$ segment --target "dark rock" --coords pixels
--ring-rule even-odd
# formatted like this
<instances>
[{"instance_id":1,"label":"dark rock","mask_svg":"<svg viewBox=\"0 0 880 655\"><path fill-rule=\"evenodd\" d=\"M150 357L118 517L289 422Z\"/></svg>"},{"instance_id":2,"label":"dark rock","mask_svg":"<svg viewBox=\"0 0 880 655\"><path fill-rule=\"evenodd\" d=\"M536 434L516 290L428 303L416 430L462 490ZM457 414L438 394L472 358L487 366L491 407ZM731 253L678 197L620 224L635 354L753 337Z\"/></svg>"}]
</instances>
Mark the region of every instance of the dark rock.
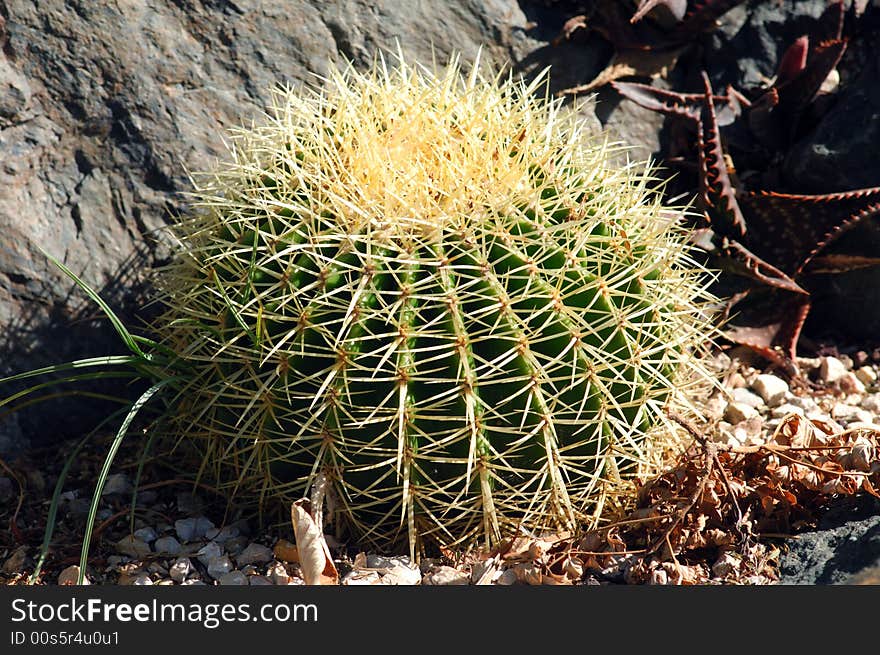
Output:
<instances>
[{"instance_id":1,"label":"dark rock","mask_svg":"<svg viewBox=\"0 0 880 655\"><path fill-rule=\"evenodd\" d=\"M443 62L454 49L471 61L480 46L496 66L520 59L534 44L524 31L525 17L514 0L411 2L399 0L323 0L268 3L256 0L164 0L124 5L88 0L6 0L0 4L0 188L0 270L0 376L67 360L124 351L106 321L96 323L97 309L47 260L41 249L63 260L78 276L97 289L130 326L147 317L138 301L148 266L167 255L161 231L172 215L184 209L189 171L206 170L223 151L224 131L253 117L267 105L270 89L277 84L314 84L331 62L346 57L363 68L382 50L395 51L397 42L410 60ZM0 422L0 451L46 442L95 424L106 406L75 399L21 412Z\"/></svg>"},{"instance_id":2,"label":"dark rock","mask_svg":"<svg viewBox=\"0 0 880 655\"><path fill-rule=\"evenodd\" d=\"M780 584L792 585L847 584L854 578L880 565L880 501L871 498L842 501L822 518L817 530L800 534L787 543L788 548L780 563Z\"/></svg>"}]
</instances>

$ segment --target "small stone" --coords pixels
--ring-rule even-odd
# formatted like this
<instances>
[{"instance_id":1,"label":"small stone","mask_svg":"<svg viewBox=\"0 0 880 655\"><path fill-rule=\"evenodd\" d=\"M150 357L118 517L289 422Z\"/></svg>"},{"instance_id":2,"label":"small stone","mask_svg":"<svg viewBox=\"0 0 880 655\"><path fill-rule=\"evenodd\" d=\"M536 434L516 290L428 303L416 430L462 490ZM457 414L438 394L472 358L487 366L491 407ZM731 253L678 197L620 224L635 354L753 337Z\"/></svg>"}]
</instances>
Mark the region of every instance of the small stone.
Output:
<instances>
[{"instance_id":1,"label":"small stone","mask_svg":"<svg viewBox=\"0 0 880 655\"><path fill-rule=\"evenodd\" d=\"M790 414L797 414L803 417L804 413L804 409L794 404L784 403L771 409L771 417L776 418L783 418Z\"/></svg>"},{"instance_id":2,"label":"small stone","mask_svg":"<svg viewBox=\"0 0 880 655\"><path fill-rule=\"evenodd\" d=\"M296 545L286 540L282 539L275 544L273 551L275 559L277 559L284 562L297 563L299 562L299 555Z\"/></svg>"},{"instance_id":3,"label":"small stone","mask_svg":"<svg viewBox=\"0 0 880 655\"><path fill-rule=\"evenodd\" d=\"M279 562L275 562L267 568L267 575L274 585L286 585L290 583L290 577L285 566Z\"/></svg>"},{"instance_id":4,"label":"small stone","mask_svg":"<svg viewBox=\"0 0 880 655\"><path fill-rule=\"evenodd\" d=\"M195 541L204 538L207 531L215 527L213 523L204 516L175 520L175 530L180 541L185 542Z\"/></svg>"},{"instance_id":5,"label":"small stone","mask_svg":"<svg viewBox=\"0 0 880 655\"><path fill-rule=\"evenodd\" d=\"M487 584L497 571L497 565L493 558L489 558L473 565L471 573L471 580L472 584Z\"/></svg>"},{"instance_id":6,"label":"small stone","mask_svg":"<svg viewBox=\"0 0 880 655\"><path fill-rule=\"evenodd\" d=\"M712 570L714 576L720 578L725 577L739 570L742 561L734 555L728 552L723 552L713 565Z\"/></svg>"},{"instance_id":7,"label":"small stone","mask_svg":"<svg viewBox=\"0 0 880 655\"><path fill-rule=\"evenodd\" d=\"M80 570L79 565L71 565L66 568L59 574L58 581L58 585L76 585ZM83 585L91 585L88 576L84 576L83 581Z\"/></svg>"},{"instance_id":8,"label":"small stone","mask_svg":"<svg viewBox=\"0 0 880 655\"><path fill-rule=\"evenodd\" d=\"M169 579L164 578L159 580L155 583L155 585L160 586L169 586L174 584L174 581Z\"/></svg>"},{"instance_id":9,"label":"small stone","mask_svg":"<svg viewBox=\"0 0 880 655\"><path fill-rule=\"evenodd\" d=\"M815 358L797 357L796 361L798 365L802 372L807 373L819 369L822 363L821 358Z\"/></svg>"},{"instance_id":10,"label":"small stone","mask_svg":"<svg viewBox=\"0 0 880 655\"><path fill-rule=\"evenodd\" d=\"M210 576L215 579L218 579L235 568L228 556L221 556L212 558L207 564L207 571Z\"/></svg>"},{"instance_id":11,"label":"small stone","mask_svg":"<svg viewBox=\"0 0 880 655\"><path fill-rule=\"evenodd\" d=\"M133 533L135 537L146 543L150 543L154 542L157 538L157 534L154 528L147 526L137 530Z\"/></svg>"},{"instance_id":12,"label":"small stone","mask_svg":"<svg viewBox=\"0 0 880 655\"><path fill-rule=\"evenodd\" d=\"M180 584L183 586L206 586L206 583L200 580L195 579L185 580L185 581Z\"/></svg>"},{"instance_id":13,"label":"small stone","mask_svg":"<svg viewBox=\"0 0 880 655\"><path fill-rule=\"evenodd\" d=\"M866 387L854 372L848 372L838 380L838 384L841 390L848 394L856 394L861 395L866 392Z\"/></svg>"},{"instance_id":14,"label":"small stone","mask_svg":"<svg viewBox=\"0 0 880 655\"><path fill-rule=\"evenodd\" d=\"M516 572L510 569L506 569L494 580L494 584L499 585L507 586L515 584L518 580Z\"/></svg>"},{"instance_id":15,"label":"small stone","mask_svg":"<svg viewBox=\"0 0 880 655\"><path fill-rule=\"evenodd\" d=\"M231 525L219 529L217 528L212 528L206 531L204 537L215 542L222 544L231 539L239 536L240 532L238 527Z\"/></svg>"},{"instance_id":16,"label":"small stone","mask_svg":"<svg viewBox=\"0 0 880 655\"><path fill-rule=\"evenodd\" d=\"M744 377L738 372L733 372L727 379L727 386L732 389L742 388L746 386L746 381Z\"/></svg>"},{"instance_id":17,"label":"small stone","mask_svg":"<svg viewBox=\"0 0 880 655\"><path fill-rule=\"evenodd\" d=\"M734 425L759 415L754 406L738 402L730 402L725 411L725 419Z\"/></svg>"},{"instance_id":18,"label":"small stone","mask_svg":"<svg viewBox=\"0 0 880 655\"><path fill-rule=\"evenodd\" d=\"M169 576L176 582L181 583L195 570L190 558L179 558L172 565L169 570Z\"/></svg>"},{"instance_id":19,"label":"small stone","mask_svg":"<svg viewBox=\"0 0 880 655\"><path fill-rule=\"evenodd\" d=\"M165 536L155 540L153 545L155 552L167 555L178 555L181 551L182 547L178 540L172 536Z\"/></svg>"},{"instance_id":20,"label":"small stone","mask_svg":"<svg viewBox=\"0 0 880 655\"><path fill-rule=\"evenodd\" d=\"M116 550L123 554L136 559L140 559L148 555L152 552L150 545L132 535L128 535L119 540L116 544Z\"/></svg>"},{"instance_id":21,"label":"small stone","mask_svg":"<svg viewBox=\"0 0 880 655\"><path fill-rule=\"evenodd\" d=\"M243 552L246 547L250 544L250 539L243 535L234 537L223 543L224 547L227 553L233 556L236 556Z\"/></svg>"},{"instance_id":22,"label":"small stone","mask_svg":"<svg viewBox=\"0 0 880 655\"><path fill-rule=\"evenodd\" d=\"M834 357L827 356L821 358L819 369L819 379L826 384L832 384L836 382L846 374L847 370L843 362Z\"/></svg>"},{"instance_id":23,"label":"small stone","mask_svg":"<svg viewBox=\"0 0 880 655\"><path fill-rule=\"evenodd\" d=\"M759 396L745 388L736 388L731 392L732 402L738 403L750 406L756 409L764 405L764 400Z\"/></svg>"},{"instance_id":24,"label":"small stone","mask_svg":"<svg viewBox=\"0 0 880 655\"><path fill-rule=\"evenodd\" d=\"M788 398L787 402L804 410L804 412L814 412L819 410L819 406L812 398L805 396L792 396Z\"/></svg>"},{"instance_id":25,"label":"small stone","mask_svg":"<svg viewBox=\"0 0 880 655\"><path fill-rule=\"evenodd\" d=\"M861 408L874 413L880 415L880 393L868 394L863 398L860 404Z\"/></svg>"},{"instance_id":26,"label":"small stone","mask_svg":"<svg viewBox=\"0 0 880 655\"><path fill-rule=\"evenodd\" d=\"M469 575L449 566L441 566L424 577L423 584L439 586L468 585L470 581Z\"/></svg>"},{"instance_id":27,"label":"small stone","mask_svg":"<svg viewBox=\"0 0 880 655\"><path fill-rule=\"evenodd\" d=\"M646 583L648 585L667 585L669 582L669 577L667 571L661 567L650 571Z\"/></svg>"},{"instance_id":28,"label":"small stone","mask_svg":"<svg viewBox=\"0 0 880 655\"><path fill-rule=\"evenodd\" d=\"M543 583L543 575L538 565L533 562L526 562L515 565L512 569L517 580L526 584L533 585L539 585Z\"/></svg>"},{"instance_id":29,"label":"small stone","mask_svg":"<svg viewBox=\"0 0 880 655\"><path fill-rule=\"evenodd\" d=\"M208 562L223 555L223 548L215 542L211 541L197 551L196 555L199 561L206 566L208 566Z\"/></svg>"},{"instance_id":30,"label":"small stone","mask_svg":"<svg viewBox=\"0 0 880 655\"><path fill-rule=\"evenodd\" d=\"M100 521L106 520L113 516L114 513L112 509L108 508L104 508L99 510L96 514L96 518Z\"/></svg>"},{"instance_id":31,"label":"small stone","mask_svg":"<svg viewBox=\"0 0 880 655\"><path fill-rule=\"evenodd\" d=\"M352 570L342 578L341 583L342 585L351 586L374 585L382 584L378 571L374 570Z\"/></svg>"},{"instance_id":32,"label":"small stone","mask_svg":"<svg viewBox=\"0 0 880 655\"><path fill-rule=\"evenodd\" d=\"M846 423L857 422L870 423L873 419L873 415L869 412L856 406L843 403L837 403L832 409L831 414L832 418L842 421Z\"/></svg>"},{"instance_id":33,"label":"small stone","mask_svg":"<svg viewBox=\"0 0 880 655\"><path fill-rule=\"evenodd\" d=\"M399 565L392 568L381 577L381 584L388 585L411 586L420 584L422 579L421 572L416 568L412 568L408 566Z\"/></svg>"},{"instance_id":34,"label":"small stone","mask_svg":"<svg viewBox=\"0 0 880 655\"><path fill-rule=\"evenodd\" d=\"M274 584L270 579L264 576L260 575L249 575L248 578L248 582L250 586L270 586Z\"/></svg>"},{"instance_id":35,"label":"small stone","mask_svg":"<svg viewBox=\"0 0 880 655\"><path fill-rule=\"evenodd\" d=\"M768 407L775 407L783 402L789 389L788 383L775 375L767 374L759 374L752 384L752 389L761 397Z\"/></svg>"},{"instance_id":36,"label":"small stone","mask_svg":"<svg viewBox=\"0 0 880 655\"><path fill-rule=\"evenodd\" d=\"M10 555L4 563L2 569L3 574L10 576L22 572L23 569L27 560L27 546L20 546Z\"/></svg>"},{"instance_id":37,"label":"small stone","mask_svg":"<svg viewBox=\"0 0 880 655\"><path fill-rule=\"evenodd\" d=\"M405 556L399 557L385 557L372 554L366 555L366 568L373 569L391 569L398 566L409 566L410 562L409 557Z\"/></svg>"},{"instance_id":38,"label":"small stone","mask_svg":"<svg viewBox=\"0 0 880 655\"><path fill-rule=\"evenodd\" d=\"M863 366L854 372L855 375L864 385L869 386L873 384L877 381L877 374L873 367L867 366Z\"/></svg>"},{"instance_id":39,"label":"small stone","mask_svg":"<svg viewBox=\"0 0 880 655\"><path fill-rule=\"evenodd\" d=\"M712 420L719 420L723 417L728 401L720 395L714 395L707 401L705 410L706 418Z\"/></svg>"},{"instance_id":40,"label":"small stone","mask_svg":"<svg viewBox=\"0 0 880 655\"><path fill-rule=\"evenodd\" d=\"M273 558L273 551L267 547L263 545L255 543L251 543L237 556L236 560L239 566L244 566L248 564L260 564L270 562Z\"/></svg>"},{"instance_id":41,"label":"small stone","mask_svg":"<svg viewBox=\"0 0 880 655\"><path fill-rule=\"evenodd\" d=\"M102 496L114 494L124 494L132 492L132 485L127 475L123 473L117 473L107 476L102 492Z\"/></svg>"},{"instance_id":42,"label":"small stone","mask_svg":"<svg viewBox=\"0 0 880 655\"><path fill-rule=\"evenodd\" d=\"M150 586L155 584L148 573L141 573L132 580L131 585L136 586Z\"/></svg>"},{"instance_id":43,"label":"small stone","mask_svg":"<svg viewBox=\"0 0 880 655\"><path fill-rule=\"evenodd\" d=\"M247 576L240 571L234 570L220 576L218 579L219 584L223 586L246 586L249 584Z\"/></svg>"}]
</instances>

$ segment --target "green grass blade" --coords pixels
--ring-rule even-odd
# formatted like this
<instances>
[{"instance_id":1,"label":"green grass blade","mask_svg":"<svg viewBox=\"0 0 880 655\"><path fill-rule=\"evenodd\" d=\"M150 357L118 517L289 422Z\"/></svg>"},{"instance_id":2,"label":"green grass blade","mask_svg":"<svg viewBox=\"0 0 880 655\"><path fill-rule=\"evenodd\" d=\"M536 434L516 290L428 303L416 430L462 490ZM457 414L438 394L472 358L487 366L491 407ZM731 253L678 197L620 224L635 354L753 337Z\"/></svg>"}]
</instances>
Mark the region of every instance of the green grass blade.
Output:
<instances>
[{"instance_id":1,"label":"green grass blade","mask_svg":"<svg viewBox=\"0 0 880 655\"><path fill-rule=\"evenodd\" d=\"M110 321L114 328L130 351L137 356L148 361L152 360L153 356L144 352L138 344L140 340L134 337L103 299L87 284L61 262L44 250L40 249L47 258L66 275L74 281L100 308Z\"/></svg>"},{"instance_id":2,"label":"green grass blade","mask_svg":"<svg viewBox=\"0 0 880 655\"><path fill-rule=\"evenodd\" d=\"M82 585L85 575L88 555L92 533L101 496L110 468L118 450L132 422L144 405L163 387L172 380L166 379L158 382L145 391L131 406L116 435L105 458L96 486L86 523L85 532L81 553L79 576L76 583Z\"/></svg>"},{"instance_id":3,"label":"green grass blade","mask_svg":"<svg viewBox=\"0 0 880 655\"><path fill-rule=\"evenodd\" d=\"M39 556L36 562L34 570L28 580L29 584L34 584L39 576L48 554L49 548L56 523L58 509L60 502L60 497L70 469L85 444L106 425L124 412L127 408L120 408L105 418L92 430L82 438L66 461L58 477L51 500L47 517L47 521Z\"/></svg>"}]
</instances>

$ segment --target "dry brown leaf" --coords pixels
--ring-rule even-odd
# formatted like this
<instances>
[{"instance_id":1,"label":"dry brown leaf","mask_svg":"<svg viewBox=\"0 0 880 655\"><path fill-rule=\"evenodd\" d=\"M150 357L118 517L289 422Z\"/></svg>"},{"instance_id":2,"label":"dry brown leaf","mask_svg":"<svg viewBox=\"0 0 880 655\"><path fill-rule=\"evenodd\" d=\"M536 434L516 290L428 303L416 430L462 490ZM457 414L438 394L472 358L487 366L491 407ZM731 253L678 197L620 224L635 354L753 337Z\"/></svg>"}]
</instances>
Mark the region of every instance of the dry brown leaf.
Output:
<instances>
[{"instance_id":1,"label":"dry brown leaf","mask_svg":"<svg viewBox=\"0 0 880 655\"><path fill-rule=\"evenodd\" d=\"M637 76L649 77L653 79L659 77L666 78L669 72L675 65L684 47L667 50L623 50L615 53L610 62L593 80L586 84L562 90L556 95L572 95L591 91L622 77Z\"/></svg>"},{"instance_id":2,"label":"dry brown leaf","mask_svg":"<svg viewBox=\"0 0 880 655\"><path fill-rule=\"evenodd\" d=\"M306 585L334 585L339 583L339 574L333 562L332 557L323 534L309 511L304 508L309 502L303 499L291 504L291 516L298 554L303 577Z\"/></svg>"}]
</instances>

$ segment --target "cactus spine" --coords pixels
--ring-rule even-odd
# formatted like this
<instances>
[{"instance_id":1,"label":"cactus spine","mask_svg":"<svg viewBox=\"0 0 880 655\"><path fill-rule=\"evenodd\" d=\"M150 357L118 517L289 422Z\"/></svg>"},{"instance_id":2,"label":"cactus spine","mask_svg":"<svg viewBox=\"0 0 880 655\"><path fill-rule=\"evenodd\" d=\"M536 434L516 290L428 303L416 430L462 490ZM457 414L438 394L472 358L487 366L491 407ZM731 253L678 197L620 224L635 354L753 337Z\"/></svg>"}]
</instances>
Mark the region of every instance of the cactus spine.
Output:
<instances>
[{"instance_id":1,"label":"cactus spine","mask_svg":"<svg viewBox=\"0 0 880 655\"><path fill-rule=\"evenodd\" d=\"M202 453L202 475L235 494L290 501L305 494L320 472L333 483L337 514L363 539L377 544L432 539L449 544L479 537L493 543L519 524L532 528L573 527L650 455L650 435L669 403L681 403L694 372L704 377L694 352L713 332L704 314L706 273L690 259L677 212L660 207L644 168L613 167L608 142L588 134L555 103L534 99L539 84L464 75L456 62L440 73L409 67L402 61L392 70L382 61L369 72L334 72L322 92L279 91L266 124L235 133L231 160L200 181L196 197L200 212L177 225L178 257L162 275L167 311L156 326L162 338L187 364L191 377L170 411L167 430Z\"/></svg>"}]
</instances>

